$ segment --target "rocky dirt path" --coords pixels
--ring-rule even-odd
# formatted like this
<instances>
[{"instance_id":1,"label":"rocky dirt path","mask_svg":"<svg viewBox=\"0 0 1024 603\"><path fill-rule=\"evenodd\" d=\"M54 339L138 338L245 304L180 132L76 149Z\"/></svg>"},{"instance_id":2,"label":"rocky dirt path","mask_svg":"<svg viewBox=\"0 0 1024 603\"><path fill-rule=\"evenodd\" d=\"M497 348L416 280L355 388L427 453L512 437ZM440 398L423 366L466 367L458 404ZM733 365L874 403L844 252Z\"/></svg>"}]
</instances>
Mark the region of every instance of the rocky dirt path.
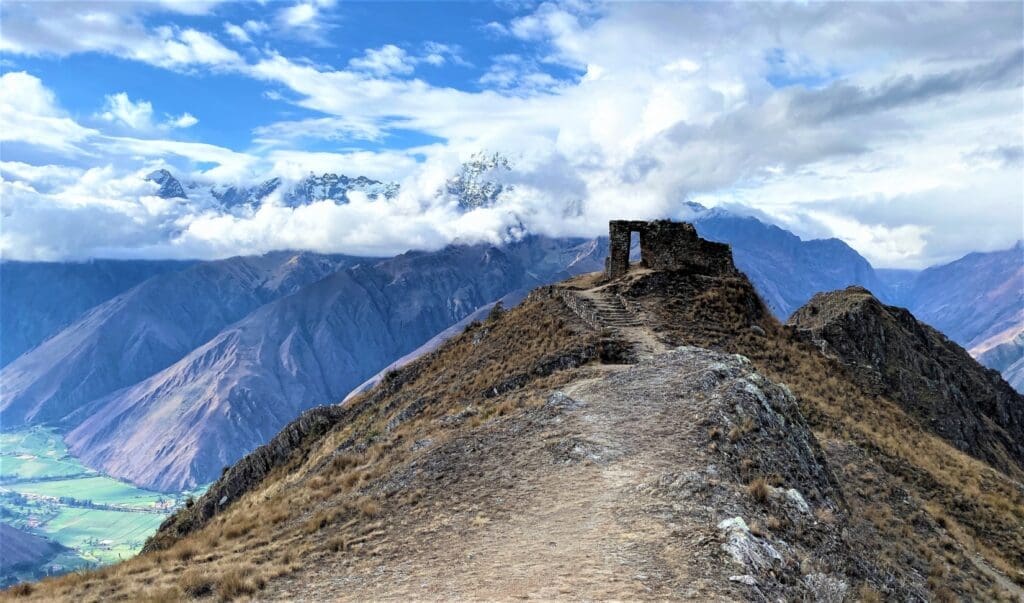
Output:
<instances>
[{"instance_id":1,"label":"rocky dirt path","mask_svg":"<svg viewBox=\"0 0 1024 603\"><path fill-rule=\"evenodd\" d=\"M434 600L527 599L672 599L716 600L742 598L728 575L738 572L722 552L716 526L722 510L700 506L687 492L687 484L703 483L715 471L703 449L707 437L699 432L704 418L723 398L715 391L727 385L716 353L694 351L666 353L633 367L601 367L552 396L545 406L522 417L499 421L485 433L449 443L427 454L416 470L416 483L430 490L413 508L382 519L370 553L340 553L288 579L271 585L266 596L289 599L430 599ZM454 484L430 485L455 475Z\"/></svg>"}]
</instances>

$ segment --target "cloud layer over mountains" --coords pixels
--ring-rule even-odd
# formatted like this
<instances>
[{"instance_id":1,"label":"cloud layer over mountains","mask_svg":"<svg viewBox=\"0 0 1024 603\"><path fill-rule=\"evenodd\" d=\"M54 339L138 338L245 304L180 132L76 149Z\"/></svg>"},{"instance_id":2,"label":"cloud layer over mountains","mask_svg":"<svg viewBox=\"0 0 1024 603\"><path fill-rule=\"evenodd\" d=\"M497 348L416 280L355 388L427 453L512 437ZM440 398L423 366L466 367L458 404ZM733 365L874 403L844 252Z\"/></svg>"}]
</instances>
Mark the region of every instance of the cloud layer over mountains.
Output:
<instances>
[{"instance_id":1,"label":"cloud layer over mountains","mask_svg":"<svg viewBox=\"0 0 1024 603\"><path fill-rule=\"evenodd\" d=\"M1020 3L862 5L547 3L507 11L504 18L478 24L461 40L395 40L351 53L337 47L344 22L361 23L340 3L313 0L269 7L261 20L234 13L234 5L212 2L95 4L76 1L55 12L34 4L3 4L5 73L0 80L2 234L0 251L7 258L54 259L91 257L220 257L286 248L377 255L462 241L496 241L524 230L554 236L598 234L608 218L679 216L686 201L751 207L804 237L841 237L878 266L921 267L973 251L1008 247L1022 235L1022 9ZM34 67L40 62L85 53L184 75L198 87L223 77L262 89L265 101L295 110L275 112L248 132L248 144L227 144L210 132L204 106L172 109L153 99L110 89L95 98L93 110L71 109ZM371 199L353 192L345 203L320 201L292 208L272 198L249 213L160 198L144 174L166 166L185 182L252 185L275 176L294 183L313 170L400 182L400 193L392 199ZM482 149L502 152L515 166L494 204L468 209L450 196L436 194L471 154ZM499 41L515 52L473 53L476 38ZM311 60L319 48L334 48L334 60ZM246 98L225 98L244 110Z\"/></svg>"}]
</instances>

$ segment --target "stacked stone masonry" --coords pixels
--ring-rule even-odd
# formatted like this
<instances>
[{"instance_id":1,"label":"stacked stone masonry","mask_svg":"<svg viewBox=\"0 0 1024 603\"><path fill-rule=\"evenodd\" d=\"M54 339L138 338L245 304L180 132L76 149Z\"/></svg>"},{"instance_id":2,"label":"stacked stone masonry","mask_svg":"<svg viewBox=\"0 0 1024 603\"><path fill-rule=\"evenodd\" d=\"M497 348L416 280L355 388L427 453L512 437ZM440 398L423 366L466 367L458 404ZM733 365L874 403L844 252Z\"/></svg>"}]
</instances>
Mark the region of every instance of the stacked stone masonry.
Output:
<instances>
[{"instance_id":1,"label":"stacked stone masonry","mask_svg":"<svg viewBox=\"0 0 1024 603\"><path fill-rule=\"evenodd\" d=\"M606 263L606 275L610 278L619 278L629 271L629 259L631 236L634 231L639 234L641 253L641 267L656 270L683 270L712 275L728 274L735 271L731 251L728 245L711 242L700 238L692 224L667 220L643 221L613 220L609 224L610 251Z\"/></svg>"}]
</instances>

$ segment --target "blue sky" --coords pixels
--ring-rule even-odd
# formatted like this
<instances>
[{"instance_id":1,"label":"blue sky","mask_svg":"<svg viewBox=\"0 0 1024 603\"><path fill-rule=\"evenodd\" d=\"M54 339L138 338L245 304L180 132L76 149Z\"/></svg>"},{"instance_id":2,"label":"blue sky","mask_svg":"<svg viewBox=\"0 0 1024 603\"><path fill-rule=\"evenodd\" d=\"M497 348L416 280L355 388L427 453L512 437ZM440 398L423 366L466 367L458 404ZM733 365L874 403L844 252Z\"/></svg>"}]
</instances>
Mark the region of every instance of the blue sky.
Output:
<instances>
[{"instance_id":1,"label":"blue sky","mask_svg":"<svg viewBox=\"0 0 1024 603\"><path fill-rule=\"evenodd\" d=\"M435 40L457 40L450 52L442 51L443 64L423 63L416 76L434 86L479 90L486 86L479 81L488 70L491 56L534 52L530 45L513 37L493 34L486 27L520 13L511 5L465 2L436 3L416 2L351 3L319 14L315 31L305 32L272 26L276 13L257 3L227 3L206 15L173 14L173 26L215 33L227 43L236 42L224 29L229 24L241 27L248 21L267 25L267 31L245 32L255 43L232 46L250 56L258 56L261 48L270 48L282 54L325 66L345 67L350 60L362 58L366 50L392 45L424 53ZM112 90L126 93L130 99L145 99L164 113L203 115L201 120L181 136L243 151L252 144L253 130L269 122L316 117L321 113L301 108L286 100L267 97L277 91L286 97L288 92L233 73L214 74L193 70L176 71L96 52L56 56L6 55L5 71L25 70L43 79L69 113L90 124ZM382 142L386 147L409 147L432 140L401 129ZM142 13L139 21L151 28L168 24L167 12ZM556 78L581 75L555 64L547 68ZM349 146L356 148L381 148L381 141L351 140Z\"/></svg>"},{"instance_id":2,"label":"blue sky","mask_svg":"<svg viewBox=\"0 0 1024 603\"><path fill-rule=\"evenodd\" d=\"M976 250L1006 248L1022 236L1024 225L1021 6L1018 2L878 4L497 2L400 2L153 0L111 2L5 2L2 13L0 104L0 254L13 259L57 259L91 257L216 257L288 247L381 254L468 240L501 241L519 224L546 235L593 235L611 218L677 216L686 201L751 208L805 237L839 236L879 266L920 267ZM211 186L248 185L278 176L292 185L311 171L364 175L401 184L401 194L389 201L354 196L290 209L273 198L259 208L221 208L209 194ZM515 169L499 176L512 184L493 206L465 212L440 190L466 160L483 151L509 156ZM155 197L147 172L168 168L189 187L189 200L170 202Z\"/></svg>"}]
</instances>

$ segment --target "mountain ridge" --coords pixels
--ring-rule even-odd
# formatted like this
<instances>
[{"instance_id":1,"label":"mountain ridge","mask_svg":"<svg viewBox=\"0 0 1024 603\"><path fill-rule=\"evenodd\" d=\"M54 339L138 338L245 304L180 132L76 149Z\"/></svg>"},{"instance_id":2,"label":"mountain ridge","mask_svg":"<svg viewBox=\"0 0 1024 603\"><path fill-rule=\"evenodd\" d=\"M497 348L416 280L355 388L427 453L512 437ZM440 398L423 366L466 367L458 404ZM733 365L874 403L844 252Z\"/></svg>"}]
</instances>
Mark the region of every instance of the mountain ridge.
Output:
<instances>
[{"instance_id":1,"label":"mountain ridge","mask_svg":"<svg viewBox=\"0 0 1024 603\"><path fill-rule=\"evenodd\" d=\"M186 268L195 262L187 260L107 260L97 259L78 262L26 262L0 259L0 368L79 318L85 312L153 276Z\"/></svg>"},{"instance_id":2,"label":"mountain ridge","mask_svg":"<svg viewBox=\"0 0 1024 603\"><path fill-rule=\"evenodd\" d=\"M752 598L870 599L1013 598L1022 591L1009 579L1024 581L1015 561L1023 551L1024 498L1016 480L955 448L888 396L867 391L845 366L778 323L742 273L712 273L634 269L617 281L591 273L533 291L520 306L490 315L344 405L310 409L267 443L225 471L204 495L165 522L140 557L96 576L107 593L121 596L208 592L275 599L320 595L344 598L431 596L450 598L583 595L595 598ZM75 596L84 590L81 579L43 582L33 596Z\"/></svg>"},{"instance_id":3,"label":"mountain ridge","mask_svg":"<svg viewBox=\"0 0 1024 603\"><path fill-rule=\"evenodd\" d=\"M963 349L929 326L920 322L906 309L884 305L864 287L852 286L844 290L818 294L786 322L797 334L847 365L866 390L883 394L895 400L955 446L1010 474L1024 474L1024 397L1012 389L996 371L983 368Z\"/></svg>"}]
</instances>

